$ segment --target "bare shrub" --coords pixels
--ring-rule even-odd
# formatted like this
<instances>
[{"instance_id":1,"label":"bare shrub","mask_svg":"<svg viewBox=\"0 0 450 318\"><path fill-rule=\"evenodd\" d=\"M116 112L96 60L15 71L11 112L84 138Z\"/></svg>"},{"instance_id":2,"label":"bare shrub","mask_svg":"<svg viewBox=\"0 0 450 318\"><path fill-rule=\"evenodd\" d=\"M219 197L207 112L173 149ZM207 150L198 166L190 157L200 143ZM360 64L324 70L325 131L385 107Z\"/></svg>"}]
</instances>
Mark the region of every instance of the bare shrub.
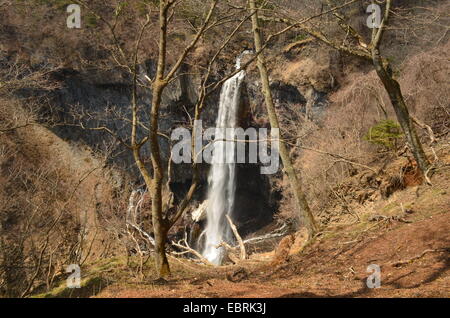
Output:
<instances>
[{"instance_id":1,"label":"bare shrub","mask_svg":"<svg viewBox=\"0 0 450 318\"><path fill-rule=\"evenodd\" d=\"M435 133L439 135L443 135L448 133L450 126L450 89L448 79L450 76L450 67L448 61L448 52L450 48L450 41L443 45L417 55L413 57L405 63L402 68L402 75L400 78L400 82L404 90L404 96L413 113L419 118L432 127Z\"/></svg>"},{"instance_id":2,"label":"bare shrub","mask_svg":"<svg viewBox=\"0 0 450 318\"><path fill-rule=\"evenodd\" d=\"M112 239L107 230L98 220L98 215L110 213L112 205L118 207L122 197L118 189L123 188L122 179L113 168L105 168L105 158L98 154L94 154L88 149L66 143L35 121L37 116L32 107L25 111L22 103L16 98L9 97L0 99L0 115L2 131L0 135L0 180L2 184L0 191L0 295L10 297L25 297L37 292L51 289L57 281L64 278L66 265L77 264L81 266L90 258L106 257L112 253L117 245L117 238Z\"/></svg>"}]
</instances>

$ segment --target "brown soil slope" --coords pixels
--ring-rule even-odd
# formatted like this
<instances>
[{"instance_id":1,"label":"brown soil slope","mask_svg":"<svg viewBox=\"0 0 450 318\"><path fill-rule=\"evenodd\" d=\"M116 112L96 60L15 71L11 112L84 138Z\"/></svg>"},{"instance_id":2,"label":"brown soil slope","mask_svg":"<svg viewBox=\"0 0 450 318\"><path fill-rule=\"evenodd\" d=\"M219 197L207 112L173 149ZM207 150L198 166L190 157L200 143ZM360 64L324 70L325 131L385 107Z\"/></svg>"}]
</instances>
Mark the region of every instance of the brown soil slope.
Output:
<instances>
[{"instance_id":1,"label":"brown soil slope","mask_svg":"<svg viewBox=\"0 0 450 318\"><path fill-rule=\"evenodd\" d=\"M237 265L213 268L178 259L173 259L174 277L167 285L153 285L149 283L132 284L116 281L98 293L96 297L450 297L450 198L448 187L450 180L450 169L444 165L433 178L433 186L416 186L397 192L388 199L377 201L370 214L384 216L375 220L358 222L351 225L336 225L327 227L320 236L300 254L296 255L277 267L272 266L270 261L259 261L249 260ZM370 274L366 270L369 264L378 264L381 268L381 288L369 289L366 285L367 278ZM237 271L241 273L239 282L231 282L230 276ZM401 204L408 207L407 212L402 215ZM367 214L361 220L369 219Z\"/></svg>"}]
</instances>

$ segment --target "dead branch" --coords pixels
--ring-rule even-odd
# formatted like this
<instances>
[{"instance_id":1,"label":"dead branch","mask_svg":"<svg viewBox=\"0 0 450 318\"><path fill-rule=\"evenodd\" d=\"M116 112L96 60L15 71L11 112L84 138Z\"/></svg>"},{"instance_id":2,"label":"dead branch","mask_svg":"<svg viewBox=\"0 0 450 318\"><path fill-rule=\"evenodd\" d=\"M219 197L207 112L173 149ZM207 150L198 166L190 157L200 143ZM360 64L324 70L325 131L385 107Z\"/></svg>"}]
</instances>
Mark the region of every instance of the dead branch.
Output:
<instances>
[{"instance_id":1,"label":"dead branch","mask_svg":"<svg viewBox=\"0 0 450 318\"><path fill-rule=\"evenodd\" d=\"M396 221L406 223L412 223L411 221L407 220L400 216L390 216L378 215L374 215L370 217L369 217L368 221L371 222L391 221Z\"/></svg>"},{"instance_id":2,"label":"dead branch","mask_svg":"<svg viewBox=\"0 0 450 318\"><path fill-rule=\"evenodd\" d=\"M286 230L287 225L285 224L283 224L280 228L272 232L261 236L255 237L248 239L244 240L244 244L253 243L259 242L262 241L269 239L285 236L287 233L287 228Z\"/></svg>"},{"instance_id":3,"label":"dead branch","mask_svg":"<svg viewBox=\"0 0 450 318\"><path fill-rule=\"evenodd\" d=\"M224 241L223 241L215 247L218 249L219 248L224 248L226 251L226 256L232 263L236 264L239 262L240 258L236 255L235 256L237 247L230 246L229 244Z\"/></svg>"},{"instance_id":4,"label":"dead branch","mask_svg":"<svg viewBox=\"0 0 450 318\"><path fill-rule=\"evenodd\" d=\"M414 123L415 123L421 128L427 131L428 134L430 139L430 144L432 144L436 142L436 139L433 131L431 127L428 125L420 121L415 117L411 115L410 116L411 118Z\"/></svg>"},{"instance_id":5,"label":"dead branch","mask_svg":"<svg viewBox=\"0 0 450 318\"><path fill-rule=\"evenodd\" d=\"M245 260L247 257L245 246L241 237L238 232L237 228L236 227L232 221L228 214L227 213L226 217L233 232L239 244L240 248L240 258L241 260Z\"/></svg>"},{"instance_id":6,"label":"dead branch","mask_svg":"<svg viewBox=\"0 0 450 318\"><path fill-rule=\"evenodd\" d=\"M196 257L203 263L206 265L213 265L197 251L189 246L188 242L187 241L186 232L185 235L184 239L181 240L177 242L173 242L172 240L172 245L182 249L192 254ZM179 253L174 252L173 254L177 255L178 254L178 255L181 253Z\"/></svg>"},{"instance_id":7,"label":"dead branch","mask_svg":"<svg viewBox=\"0 0 450 318\"><path fill-rule=\"evenodd\" d=\"M375 173L377 172L375 169L363 164L356 162L344 157L341 155L328 152L322 150L316 149L310 147L298 145L290 143L288 143L294 147L311 151L326 155L339 159L339 161L345 162L349 164L361 167L371 171Z\"/></svg>"},{"instance_id":8,"label":"dead branch","mask_svg":"<svg viewBox=\"0 0 450 318\"><path fill-rule=\"evenodd\" d=\"M152 237L146 232L141 229L136 225L132 223L128 222L127 221L127 225L131 226L133 228L137 231L150 242L153 246L155 245L154 238Z\"/></svg>"},{"instance_id":9,"label":"dead branch","mask_svg":"<svg viewBox=\"0 0 450 318\"><path fill-rule=\"evenodd\" d=\"M399 267L403 265L408 264L423 257L427 254L429 253L442 252L449 252L450 250L449 248L441 248L439 249L427 249L425 250L420 254L412 258L395 262L394 262L390 264L394 267Z\"/></svg>"}]
</instances>

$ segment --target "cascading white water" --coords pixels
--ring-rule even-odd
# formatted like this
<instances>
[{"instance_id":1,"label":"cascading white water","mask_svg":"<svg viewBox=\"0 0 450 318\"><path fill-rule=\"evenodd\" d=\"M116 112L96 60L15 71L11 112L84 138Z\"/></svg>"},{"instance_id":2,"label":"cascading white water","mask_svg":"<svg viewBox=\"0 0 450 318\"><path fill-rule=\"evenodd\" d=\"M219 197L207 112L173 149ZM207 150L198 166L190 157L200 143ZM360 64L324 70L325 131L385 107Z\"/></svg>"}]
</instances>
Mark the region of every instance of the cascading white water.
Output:
<instances>
[{"instance_id":1,"label":"cascading white water","mask_svg":"<svg viewBox=\"0 0 450 318\"><path fill-rule=\"evenodd\" d=\"M232 161L226 158L234 158L235 146L234 142L220 141L215 141L213 145L214 149L212 160L212 166L208 178L208 193L207 197L208 203L206 211L207 223L204 233L205 237L205 243L202 255L212 263L217 265L221 265L223 254L223 247L217 247L222 241L229 242L231 233L226 218L226 214L230 214L233 209L235 194L235 163L225 163ZM240 102L240 88L246 72L242 70L226 81L223 84L220 96L219 111L218 117L216 123L216 139L222 139L226 136L221 128L236 128L237 114ZM244 54L249 53L246 51L237 58L236 67L238 70L241 66L241 60Z\"/></svg>"}]
</instances>

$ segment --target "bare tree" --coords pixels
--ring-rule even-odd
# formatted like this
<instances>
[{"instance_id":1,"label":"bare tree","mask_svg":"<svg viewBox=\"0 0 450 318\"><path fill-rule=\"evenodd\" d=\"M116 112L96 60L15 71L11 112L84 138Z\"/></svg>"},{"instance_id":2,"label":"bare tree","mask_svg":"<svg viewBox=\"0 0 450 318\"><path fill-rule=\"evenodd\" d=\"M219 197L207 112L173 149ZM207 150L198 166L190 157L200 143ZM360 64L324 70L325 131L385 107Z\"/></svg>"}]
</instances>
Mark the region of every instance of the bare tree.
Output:
<instances>
[{"instance_id":1,"label":"bare tree","mask_svg":"<svg viewBox=\"0 0 450 318\"><path fill-rule=\"evenodd\" d=\"M279 151L285 170L288 176L297 205L298 213L308 231L311 238L317 230L317 226L306 198L305 194L302 189L301 180L299 177L299 173L295 171L287 148L282 138L280 138ZM269 118L272 129L279 129L280 127L271 92L268 73L265 63L264 55L260 54L258 57L257 64L259 70L262 83L262 89ZM262 48L263 42L260 30L258 11L254 0L249 0L249 4L250 10L254 13L252 17L252 28L254 36L255 48L258 52Z\"/></svg>"},{"instance_id":2,"label":"bare tree","mask_svg":"<svg viewBox=\"0 0 450 318\"><path fill-rule=\"evenodd\" d=\"M155 261L159 277L163 278L171 274L165 251L168 233L175 223L180 219L187 207L197 187L199 181L196 161L194 157L192 168L192 182L188 191L177 207L171 206L171 202L164 202L165 185L170 181L170 164L164 165L160 144L160 136L164 135L159 130L159 124L163 94L171 82L178 78L181 66L189 61L189 55L210 30L219 28L228 31L220 34L218 49L212 55L203 70L198 91L198 97L195 107L194 120L199 119L206 102L207 97L220 87L222 83L235 74L249 66L267 47L270 40L288 31L299 24L294 24L278 32L272 33L255 53L241 68L230 73L218 80L211 82L210 78L213 71L213 66L226 46L228 46L244 24L255 12L248 13L248 7L238 7L227 1L209 0L209 6L201 9L202 17L195 27L192 37L181 50L181 54L175 57L167 52L172 43L169 39L170 26L176 20L177 12L177 6L182 5L183 1L165 0L156 5L159 37L157 41L156 64L156 71L153 79L146 75L144 82L139 76L139 53L141 41L148 27L152 22L154 11L149 9L145 22L141 24L134 46L131 50L125 47L122 40L117 34L117 15L112 23L98 14L85 1L77 1L97 16L107 26L113 42L111 52L115 62L132 75L131 119L127 119L131 126L130 138L122 138L112 129L105 126L90 128L104 131L111 135L133 153L134 161L143 179L151 197L151 205L152 223L155 246ZM148 123L140 118L139 113L137 91L137 87L146 87L151 91L152 97ZM144 159L142 153L143 146L149 146L150 163ZM192 153L193 157L197 156L195 142L195 134L192 139ZM138 132L142 128L147 134L142 138L138 139ZM223 10L219 15L219 7ZM232 25L230 30L226 25Z\"/></svg>"},{"instance_id":3,"label":"bare tree","mask_svg":"<svg viewBox=\"0 0 450 318\"><path fill-rule=\"evenodd\" d=\"M411 145L413 154L418 166L424 175L426 175L429 169L429 163L415 129L413 120L410 115L401 90L400 84L394 79L391 67L388 60L382 57L380 50L380 45L389 17L392 4L392 0L387 0L386 4L384 17L378 30L375 28L373 29L372 40L369 46L371 49L371 56L374 67L388 94L395 112L398 120L405 134L407 141Z\"/></svg>"},{"instance_id":4,"label":"bare tree","mask_svg":"<svg viewBox=\"0 0 450 318\"><path fill-rule=\"evenodd\" d=\"M348 20L341 14L333 11L333 14L337 20L340 29L345 32L343 41L341 42L337 39L333 39L327 36L319 26L298 25L299 28L318 40L335 49L341 52L361 58L372 63L376 72L388 94L398 120L405 134L406 140L411 146L412 151L418 167L425 176L429 170L430 165L417 134L415 127L409 113L408 108L403 97L400 85L395 79L389 60L381 55L380 48L384 34L387 28L389 18L392 8L392 0L386 0L384 15L381 23L378 27L374 27L370 44L365 43L364 37L345 21ZM289 25L297 24L296 19L288 18L277 18L273 19L268 17L269 20L287 23ZM347 37L355 41L346 41Z\"/></svg>"},{"instance_id":5,"label":"bare tree","mask_svg":"<svg viewBox=\"0 0 450 318\"><path fill-rule=\"evenodd\" d=\"M116 21L112 24L106 19L97 14L86 2L78 1L82 5L95 14L107 25L114 43L112 53L116 62L132 75L131 124L130 142L122 138L112 129L105 126L89 128L87 129L101 130L106 132L121 142L126 148L132 152L135 163L144 181L150 195L153 233L155 262L158 274L161 279L171 274L165 250L169 231L177 221L182 216L194 194L199 181L197 164L197 160L193 159L192 170L192 182L188 191L177 207L171 207L171 202L163 202L163 194L166 190L165 186L170 180L170 158L166 168L163 162L159 139L162 134L159 130L159 124L163 94L168 85L178 77L182 65L186 63L189 55L208 31L219 27L223 28L227 25L232 25L231 31L222 38L218 48L209 60L205 68L198 91L198 99L195 106L194 120L198 120L205 105L207 97L220 87L222 83L240 70L235 71L212 83L210 79L213 70L213 66L226 46L230 43L249 16L244 15L237 20L238 14L246 11L242 9L229 7L223 4L229 14L217 15L219 0L209 0L209 6L203 11L203 15L200 25L194 27L195 31L191 39L172 63L168 63L168 37L170 23L174 21L174 17L177 13L176 8L182 1L166 0L159 2L157 9L158 31L159 33L156 70L154 78L145 75L145 83L139 76L139 53L141 41L147 28L151 22L150 12L145 21L141 26L134 47L131 52L126 51L116 33ZM144 122L139 117L138 96L137 91L138 87L147 87L151 92L152 96L148 122ZM142 155L142 149L148 145L150 149L150 166ZM192 157L198 156L195 151L195 134L192 139ZM138 131L143 128L147 133L141 140L138 136ZM254 58L243 65L241 69L248 67Z\"/></svg>"}]
</instances>

